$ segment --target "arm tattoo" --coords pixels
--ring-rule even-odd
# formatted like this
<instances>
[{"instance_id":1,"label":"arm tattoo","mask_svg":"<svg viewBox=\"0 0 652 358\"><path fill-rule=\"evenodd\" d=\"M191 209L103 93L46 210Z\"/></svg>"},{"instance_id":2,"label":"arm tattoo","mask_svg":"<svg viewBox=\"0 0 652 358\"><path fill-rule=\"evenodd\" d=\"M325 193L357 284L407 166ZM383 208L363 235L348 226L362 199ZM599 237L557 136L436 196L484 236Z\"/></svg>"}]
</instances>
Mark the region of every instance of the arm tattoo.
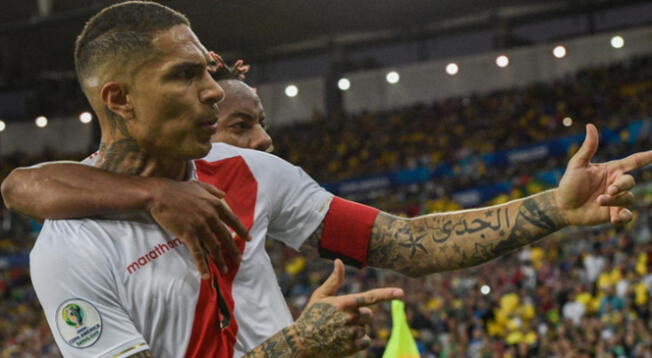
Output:
<instances>
[{"instance_id":1,"label":"arm tattoo","mask_svg":"<svg viewBox=\"0 0 652 358\"><path fill-rule=\"evenodd\" d=\"M420 276L431 273L462 268L476 265L506 254L518 248L534 242L564 226L560 211L554 203L554 192L546 192L521 200L508 203L504 205L462 212L428 215L412 219L405 219L381 213L374 224L368 255L368 263L373 266L392 269L410 276Z\"/></svg>"},{"instance_id":2,"label":"arm tattoo","mask_svg":"<svg viewBox=\"0 0 652 358\"><path fill-rule=\"evenodd\" d=\"M147 351L142 351L129 356L128 358L152 358L153 356L150 350L145 350Z\"/></svg>"},{"instance_id":3,"label":"arm tattoo","mask_svg":"<svg viewBox=\"0 0 652 358\"><path fill-rule=\"evenodd\" d=\"M281 358L316 357L344 357L356 350L353 346L355 332L352 326L347 325L347 317L344 312L339 312L334 305L323 302L317 302L309 307L293 325L284 329L249 353L243 358Z\"/></svg>"},{"instance_id":4,"label":"arm tattoo","mask_svg":"<svg viewBox=\"0 0 652 358\"><path fill-rule=\"evenodd\" d=\"M244 355L243 358L291 358L300 357L300 353L296 343L296 339L291 332L293 326L285 328L275 335L250 352Z\"/></svg>"},{"instance_id":5,"label":"arm tattoo","mask_svg":"<svg viewBox=\"0 0 652 358\"><path fill-rule=\"evenodd\" d=\"M350 344L351 336L350 328L346 327L346 316L341 312L336 312L337 308L333 305L322 302L317 302L309 307L302 315L302 318L295 323L300 340L302 344L308 351L317 353L313 356L320 357L340 357L344 355L342 350Z\"/></svg>"}]
</instances>

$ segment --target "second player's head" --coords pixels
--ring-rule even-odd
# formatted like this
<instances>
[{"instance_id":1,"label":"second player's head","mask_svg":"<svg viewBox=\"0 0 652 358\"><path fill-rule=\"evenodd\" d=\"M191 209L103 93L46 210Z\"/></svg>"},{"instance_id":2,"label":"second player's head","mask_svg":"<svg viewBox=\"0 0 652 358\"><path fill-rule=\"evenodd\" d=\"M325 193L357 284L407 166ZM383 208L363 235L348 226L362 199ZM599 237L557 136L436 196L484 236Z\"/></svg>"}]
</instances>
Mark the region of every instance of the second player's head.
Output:
<instances>
[{"instance_id":1,"label":"second player's head","mask_svg":"<svg viewBox=\"0 0 652 358\"><path fill-rule=\"evenodd\" d=\"M217 68L213 76L223 89L226 95L220 106L219 119L217 133L212 137L212 142L222 142L240 147L266 151L272 151L272 139L266 130L264 109L261 101L255 90L249 86L243 81L244 73L248 67L242 64L241 60L231 67L219 59ZM242 68L246 68L243 72Z\"/></svg>"},{"instance_id":2,"label":"second player's head","mask_svg":"<svg viewBox=\"0 0 652 358\"><path fill-rule=\"evenodd\" d=\"M130 1L105 8L89 20L77 40L75 50L76 69L82 89L99 118L104 142L113 142L123 139L127 139L138 145L139 149L152 156L166 156L175 159L197 158L206 154L210 148L210 138L216 132L217 104L224 96L223 90L213 79L208 70L213 60L190 28L190 24L185 16L167 7L153 2Z\"/></svg>"}]
</instances>

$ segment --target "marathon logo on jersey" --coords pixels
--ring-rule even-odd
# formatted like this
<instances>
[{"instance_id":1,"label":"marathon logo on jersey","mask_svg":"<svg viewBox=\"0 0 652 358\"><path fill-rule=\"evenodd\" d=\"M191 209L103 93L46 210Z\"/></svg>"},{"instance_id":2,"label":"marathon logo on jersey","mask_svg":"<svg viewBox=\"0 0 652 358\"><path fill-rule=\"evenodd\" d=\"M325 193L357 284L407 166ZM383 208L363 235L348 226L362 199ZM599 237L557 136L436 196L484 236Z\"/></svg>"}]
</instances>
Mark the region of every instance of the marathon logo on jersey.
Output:
<instances>
[{"instance_id":1,"label":"marathon logo on jersey","mask_svg":"<svg viewBox=\"0 0 652 358\"><path fill-rule=\"evenodd\" d=\"M100 337L102 330L102 321L99 311L90 303L81 299L76 298L67 300L60 305L56 312L56 323L58 331L62 338L71 346L77 348L85 348L94 344Z\"/></svg>"},{"instance_id":2,"label":"marathon logo on jersey","mask_svg":"<svg viewBox=\"0 0 652 358\"><path fill-rule=\"evenodd\" d=\"M130 264L127 267L128 274L132 274L147 264L163 255L169 251L178 247L184 243L178 238L156 245L153 249Z\"/></svg>"}]
</instances>

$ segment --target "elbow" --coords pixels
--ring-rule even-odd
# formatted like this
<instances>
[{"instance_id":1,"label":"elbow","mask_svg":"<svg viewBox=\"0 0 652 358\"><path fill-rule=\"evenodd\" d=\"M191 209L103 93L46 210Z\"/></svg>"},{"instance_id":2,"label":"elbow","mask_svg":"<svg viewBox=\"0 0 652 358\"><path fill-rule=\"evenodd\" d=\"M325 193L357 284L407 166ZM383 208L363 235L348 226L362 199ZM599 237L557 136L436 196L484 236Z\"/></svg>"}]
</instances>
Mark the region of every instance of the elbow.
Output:
<instances>
[{"instance_id":1,"label":"elbow","mask_svg":"<svg viewBox=\"0 0 652 358\"><path fill-rule=\"evenodd\" d=\"M21 189L25 185L20 185L28 180L27 176L29 175L29 169L25 169L17 168L12 171L2 182L0 186L0 190L5 206L9 209L16 210L18 205Z\"/></svg>"},{"instance_id":2,"label":"elbow","mask_svg":"<svg viewBox=\"0 0 652 358\"><path fill-rule=\"evenodd\" d=\"M14 199L17 183L14 173L17 171L14 170L3 180L0 186L0 190L5 207L9 209L14 209Z\"/></svg>"}]
</instances>

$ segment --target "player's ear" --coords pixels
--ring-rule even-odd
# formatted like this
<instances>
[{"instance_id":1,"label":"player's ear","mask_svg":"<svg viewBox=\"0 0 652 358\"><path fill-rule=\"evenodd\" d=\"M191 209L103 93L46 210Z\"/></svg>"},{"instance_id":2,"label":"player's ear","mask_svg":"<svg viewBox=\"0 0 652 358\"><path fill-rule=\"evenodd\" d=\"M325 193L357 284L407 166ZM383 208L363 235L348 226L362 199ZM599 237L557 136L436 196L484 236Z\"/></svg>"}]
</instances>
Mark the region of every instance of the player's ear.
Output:
<instances>
[{"instance_id":1,"label":"player's ear","mask_svg":"<svg viewBox=\"0 0 652 358\"><path fill-rule=\"evenodd\" d=\"M111 81L104 84L100 91L100 94L102 101L107 108L124 119L128 120L134 117L133 107L127 95L126 84L115 81Z\"/></svg>"}]
</instances>

